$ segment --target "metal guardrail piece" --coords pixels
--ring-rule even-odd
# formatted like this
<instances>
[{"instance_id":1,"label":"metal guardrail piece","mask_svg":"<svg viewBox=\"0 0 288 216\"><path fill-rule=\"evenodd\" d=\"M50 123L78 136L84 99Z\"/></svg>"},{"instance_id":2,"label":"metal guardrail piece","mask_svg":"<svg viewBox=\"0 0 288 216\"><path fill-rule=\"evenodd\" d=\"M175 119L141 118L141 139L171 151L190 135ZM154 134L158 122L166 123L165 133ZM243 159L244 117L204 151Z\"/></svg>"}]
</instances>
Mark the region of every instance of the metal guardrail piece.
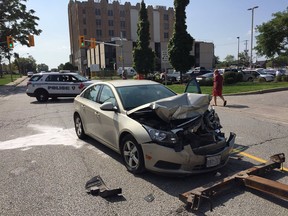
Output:
<instances>
[{"instance_id":1,"label":"metal guardrail piece","mask_svg":"<svg viewBox=\"0 0 288 216\"><path fill-rule=\"evenodd\" d=\"M186 204L186 209L198 210L200 206L203 199L209 200L210 204L210 210L213 210L212 202L212 198L217 195L226 190L234 186L245 186L271 195L277 197L281 199L288 200L288 185L284 184L264 178L257 176L262 175L271 171L274 169L280 169L285 161L285 155L282 153L270 156L270 161L262 165L256 166L243 171L241 171L231 176L225 178L219 181L213 182L199 187L187 192L183 193L179 195L179 199Z\"/></svg>"}]
</instances>

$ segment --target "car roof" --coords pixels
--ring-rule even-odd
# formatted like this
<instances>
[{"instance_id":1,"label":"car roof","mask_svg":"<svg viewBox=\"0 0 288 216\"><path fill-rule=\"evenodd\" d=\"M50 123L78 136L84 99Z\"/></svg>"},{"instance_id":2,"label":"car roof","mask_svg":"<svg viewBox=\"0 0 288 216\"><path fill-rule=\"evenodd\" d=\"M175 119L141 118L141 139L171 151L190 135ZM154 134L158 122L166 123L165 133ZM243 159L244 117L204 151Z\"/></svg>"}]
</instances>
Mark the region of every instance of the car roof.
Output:
<instances>
[{"instance_id":1,"label":"car roof","mask_svg":"<svg viewBox=\"0 0 288 216\"><path fill-rule=\"evenodd\" d=\"M68 74L73 75L78 74L74 72L48 72L42 71L39 73L37 74L44 75L44 74L47 75L45 74L50 75L54 75L65 74L68 75L66 74L70 75Z\"/></svg>"},{"instance_id":2,"label":"car roof","mask_svg":"<svg viewBox=\"0 0 288 216\"><path fill-rule=\"evenodd\" d=\"M159 84L160 86L160 83L149 80L111 80L107 81L97 82L97 84L108 83L109 83L115 87L131 86L142 85L152 85Z\"/></svg>"}]
</instances>

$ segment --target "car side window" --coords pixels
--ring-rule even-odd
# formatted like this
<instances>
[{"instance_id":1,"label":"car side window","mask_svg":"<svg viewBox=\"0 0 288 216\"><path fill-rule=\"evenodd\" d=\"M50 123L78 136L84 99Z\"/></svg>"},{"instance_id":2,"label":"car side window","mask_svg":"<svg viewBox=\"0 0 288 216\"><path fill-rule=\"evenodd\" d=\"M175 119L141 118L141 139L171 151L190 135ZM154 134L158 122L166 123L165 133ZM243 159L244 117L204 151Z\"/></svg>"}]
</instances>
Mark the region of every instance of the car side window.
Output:
<instances>
[{"instance_id":1,"label":"car side window","mask_svg":"<svg viewBox=\"0 0 288 216\"><path fill-rule=\"evenodd\" d=\"M92 86L85 90L84 95L83 93L83 97L89 100L96 102L97 96L99 92L100 88L100 85L96 85Z\"/></svg>"},{"instance_id":2,"label":"car side window","mask_svg":"<svg viewBox=\"0 0 288 216\"><path fill-rule=\"evenodd\" d=\"M42 77L42 75L34 75L28 80L31 81L37 81L41 79Z\"/></svg>"},{"instance_id":3,"label":"car side window","mask_svg":"<svg viewBox=\"0 0 288 216\"><path fill-rule=\"evenodd\" d=\"M104 85L100 95L99 101L101 104L105 102L112 102L113 105L116 105L116 100L114 95L111 89L110 88L110 87Z\"/></svg>"},{"instance_id":4,"label":"car side window","mask_svg":"<svg viewBox=\"0 0 288 216\"><path fill-rule=\"evenodd\" d=\"M55 75L51 75L47 76L47 77L45 81L52 82L58 81L57 80L57 76Z\"/></svg>"}]
</instances>

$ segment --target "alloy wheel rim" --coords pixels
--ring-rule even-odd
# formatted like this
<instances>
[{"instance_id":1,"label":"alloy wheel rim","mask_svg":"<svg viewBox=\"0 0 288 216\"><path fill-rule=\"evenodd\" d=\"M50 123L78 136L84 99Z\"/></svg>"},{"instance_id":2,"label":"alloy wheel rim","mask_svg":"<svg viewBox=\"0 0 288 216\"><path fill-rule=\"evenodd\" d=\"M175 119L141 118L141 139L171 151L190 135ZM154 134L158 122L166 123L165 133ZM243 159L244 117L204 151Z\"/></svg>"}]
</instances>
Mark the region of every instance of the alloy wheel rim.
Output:
<instances>
[{"instance_id":1,"label":"alloy wheel rim","mask_svg":"<svg viewBox=\"0 0 288 216\"><path fill-rule=\"evenodd\" d=\"M139 164L139 156L138 151L134 143L130 141L127 141L124 145L124 149L123 154L124 152L124 158L127 165L131 168L137 168Z\"/></svg>"},{"instance_id":2,"label":"alloy wheel rim","mask_svg":"<svg viewBox=\"0 0 288 216\"><path fill-rule=\"evenodd\" d=\"M81 135L82 131L81 122L80 118L76 118L76 130L78 135Z\"/></svg>"}]
</instances>

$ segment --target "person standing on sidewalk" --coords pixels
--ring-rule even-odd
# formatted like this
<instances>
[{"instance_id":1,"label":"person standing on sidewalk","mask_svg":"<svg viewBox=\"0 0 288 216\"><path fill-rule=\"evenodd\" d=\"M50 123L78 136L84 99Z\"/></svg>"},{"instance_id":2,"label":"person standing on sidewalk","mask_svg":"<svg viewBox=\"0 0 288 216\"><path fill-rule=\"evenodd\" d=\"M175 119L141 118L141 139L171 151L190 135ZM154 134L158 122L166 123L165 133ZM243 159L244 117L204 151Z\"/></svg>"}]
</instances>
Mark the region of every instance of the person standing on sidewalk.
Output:
<instances>
[{"instance_id":1,"label":"person standing on sidewalk","mask_svg":"<svg viewBox=\"0 0 288 216\"><path fill-rule=\"evenodd\" d=\"M217 96L219 96L223 101L223 106L226 106L227 102L224 98L222 94L223 84L223 78L222 76L217 69L214 72L213 88L212 93L214 101L214 106L217 106Z\"/></svg>"}]
</instances>

